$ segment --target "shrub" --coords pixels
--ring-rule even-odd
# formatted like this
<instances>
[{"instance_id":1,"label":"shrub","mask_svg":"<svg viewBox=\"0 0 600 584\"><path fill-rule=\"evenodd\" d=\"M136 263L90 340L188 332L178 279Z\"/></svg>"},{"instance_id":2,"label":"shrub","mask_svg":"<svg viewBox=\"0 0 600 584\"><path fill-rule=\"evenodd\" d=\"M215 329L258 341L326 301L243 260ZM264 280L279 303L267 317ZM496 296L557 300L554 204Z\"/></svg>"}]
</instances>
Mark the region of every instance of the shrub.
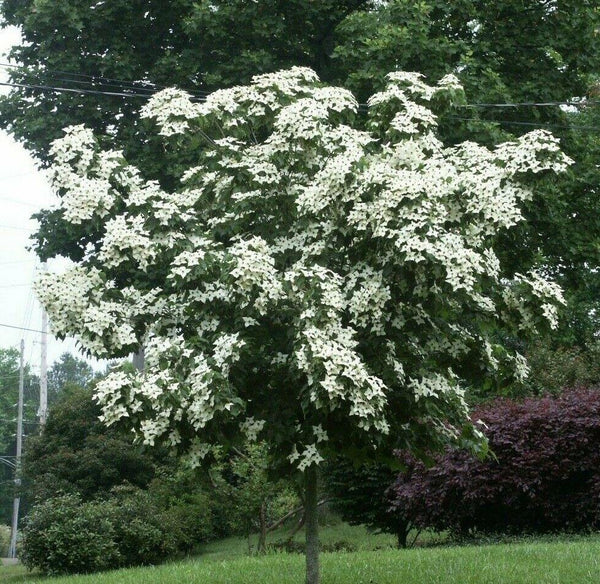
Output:
<instances>
[{"instance_id":1,"label":"shrub","mask_svg":"<svg viewBox=\"0 0 600 584\"><path fill-rule=\"evenodd\" d=\"M409 457L400 455L408 470L400 475L392 489L394 510L401 511L418 526L451 531L465 535L471 532L496 533L540 533L566 530L576 531L600 528L600 392L596 390L577 389L567 391L559 397L531 398L519 403L509 400L498 400L480 408L473 414L487 425L486 431L493 456L481 461L464 451L447 451L431 469Z\"/></svg>"},{"instance_id":2,"label":"shrub","mask_svg":"<svg viewBox=\"0 0 600 584\"><path fill-rule=\"evenodd\" d=\"M91 390L73 389L52 406L43 435L28 437L28 446L25 453L23 471L27 494L33 501L40 502L55 497L57 493L79 493L84 500L92 500L109 492L112 488L125 482L144 488L155 476L161 452L146 453L141 447L132 446L131 437L113 428L107 428L98 418L101 412L100 408L92 399Z\"/></svg>"},{"instance_id":3,"label":"shrub","mask_svg":"<svg viewBox=\"0 0 600 584\"><path fill-rule=\"evenodd\" d=\"M589 386L600 383L600 347L597 343L585 348L574 346L560 346L553 349L549 343L540 342L528 348L527 357L531 372L527 384L533 393L542 394L557 394L565 387L572 387L576 385Z\"/></svg>"},{"instance_id":4,"label":"shrub","mask_svg":"<svg viewBox=\"0 0 600 584\"><path fill-rule=\"evenodd\" d=\"M190 548L193 536L185 530L192 522L180 523L184 508L164 508L150 493L131 487L121 487L114 490L106 500L83 501L79 495L64 495L50 499L36 506L25 523L22 561L28 568L36 568L47 574L88 573L119 567L156 564L177 553Z\"/></svg>"},{"instance_id":5,"label":"shrub","mask_svg":"<svg viewBox=\"0 0 600 584\"><path fill-rule=\"evenodd\" d=\"M23 544L20 558L24 565L31 569L36 568L46 574L84 573L105 570L120 564L121 558L115 538L113 524L106 514L102 504L84 503L78 495L64 495L46 501L35 507L28 517L23 535Z\"/></svg>"},{"instance_id":6,"label":"shrub","mask_svg":"<svg viewBox=\"0 0 600 584\"><path fill-rule=\"evenodd\" d=\"M102 502L102 506L113 525L115 541L120 554L120 566L131 566L155 564L178 552L179 542L178 536L180 530L175 530L169 515L148 492L131 487L120 487L112 490L110 498Z\"/></svg>"},{"instance_id":7,"label":"shrub","mask_svg":"<svg viewBox=\"0 0 600 584\"><path fill-rule=\"evenodd\" d=\"M4 525L0 525L0 557L5 557L8 553L8 549L10 544L11 530L10 526Z\"/></svg>"}]
</instances>

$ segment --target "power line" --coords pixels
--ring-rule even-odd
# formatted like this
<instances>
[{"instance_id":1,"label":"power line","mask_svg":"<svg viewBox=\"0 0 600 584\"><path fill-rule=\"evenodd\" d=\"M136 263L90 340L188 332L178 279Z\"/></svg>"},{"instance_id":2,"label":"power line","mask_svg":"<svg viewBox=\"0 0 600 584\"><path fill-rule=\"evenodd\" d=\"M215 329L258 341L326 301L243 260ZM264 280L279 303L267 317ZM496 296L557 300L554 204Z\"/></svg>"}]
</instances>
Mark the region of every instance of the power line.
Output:
<instances>
[{"instance_id":1,"label":"power line","mask_svg":"<svg viewBox=\"0 0 600 584\"><path fill-rule=\"evenodd\" d=\"M545 107L568 106L572 106L576 107L590 105L595 105L600 104L600 101L594 100L569 100L565 101L532 102L484 103L476 103L466 104L455 106L461 108L505 108L528 107Z\"/></svg>"},{"instance_id":2,"label":"power line","mask_svg":"<svg viewBox=\"0 0 600 584\"><path fill-rule=\"evenodd\" d=\"M90 85L98 84L102 85L109 86L106 82L116 84L111 86L120 88L129 87L146 91L156 91L166 88L167 86L148 81L133 81L107 77L100 75L93 75L70 71L49 69L45 68L38 71L28 71L26 66L5 63L0 63L0 67L18 69L32 75L43 73L47 73L56 78L65 81L79 83L86 83ZM183 88L186 92L204 95L211 93L204 90ZM66 75L83 79L88 79L91 81L78 81L74 79L56 77L56 75ZM145 85L150 87L140 87L140 85Z\"/></svg>"},{"instance_id":3,"label":"power line","mask_svg":"<svg viewBox=\"0 0 600 584\"><path fill-rule=\"evenodd\" d=\"M40 205L39 205L16 199L10 197L0 196L0 200L6 201L25 206L33 208L40 208Z\"/></svg>"},{"instance_id":4,"label":"power line","mask_svg":"<svg viewBox=\"0 0 600 584\"><path fill-rule=\"evenodd\" d=\"M29 260L16 260L4 262L0 262L0 266L10 265L19 264L27 264L32 263L37 261L35 259L31 259Z\"/></svg>"},{"instance_id":5,"label":"power line","mask_svg":"<svg viewBox=\"0 0 600 584\"><path fill-rule=\"evenodd\" d=\"M43 333L42 332L41 330L25 327L23 327L12 325L0 323L0 327L8 328L27 331L39 333Z\"/></svg>"},{"instance_id":6,"label":"power line","mask_svg":"<svg viewBox=\"0 0 600 584\"><path fill-rule=\"evenodd\" d=\"M451 115L447 118L464 121L470 121L484 123L495 123L522 126L539 127L539 128L571 130L596 131L600 131L600 127L596 126L590 126L576 125L572 126L568 125L553 124L549 124L538 122L517 121L507 120L490 120L477 118L473 118L454 116Z\"/></svg>"},{"instance_id":7,"label":"power line","mask_svg":"<svg viewBox=\"0 0 600 584\"><path fill-rule=\"evenodd\" d=\"M135 97L148 98L151 96L147 94L142 94L119 92L110 92L94 90L62 87L57 87L45 85L38 85L18 83L0 82L0 86L5 86L26 89L33 89L58 92L58 93L65 92L79 94L86 94L101 95L117 97Z\"/></svg>"},{"instance_id":8,"label":"power line","mask_svg":"<svg viewBox=\"0 0 600 584\"><path fill-rule=\"evenodd\" d=\"M91 89L55 86L46 84L36 84L5 82L0 82L0 86L60 92L68 92L78 94L84 94L101 95L117 97L124 97L149 98L165 86L156 86L153 90L134 86L116 85L110 86L122 91L103 91L99 89ZM492 108L547 107L569 106L577 107L600 104L599 100L567 100L563 101L552 101L540 102L536 101L495 103L491 102L483 102L459 105L453 106L459 109ZM199 95L192 96L193 101L204 101L209 93L196 91ZM74 80L59 79L66 82L85 83ZM362 108L369 108L368 104L358 104ZM128 89L139 90L145 93L138 93ZM195 90L182 89L192 94ZM91 81L86 83L94 85Z\"/></svg>"},{"instance_id":9,"label":"power line","mask_svg":"<svg viewBox=\"0 0 600 584\"><path fill-rule=\"evenodd\" d=\"M28 228L3 224L0 224L0 228L5 229L9 229L25 231L32 232L36 229L32 228Z\"/></svg>"},{"instance_id":10,"label":"power line","mask_svg":"<svg viewBox=\"0 0 600 584\"><path fill-rule=\"evenodd\" d=\"M3 180L10 180L12 179L21 177L26 176L39 174L38 171L29 171L27 172L21 173L13 175L4 176L0 176L0 181Z\"/></svg>"}]
</instances>

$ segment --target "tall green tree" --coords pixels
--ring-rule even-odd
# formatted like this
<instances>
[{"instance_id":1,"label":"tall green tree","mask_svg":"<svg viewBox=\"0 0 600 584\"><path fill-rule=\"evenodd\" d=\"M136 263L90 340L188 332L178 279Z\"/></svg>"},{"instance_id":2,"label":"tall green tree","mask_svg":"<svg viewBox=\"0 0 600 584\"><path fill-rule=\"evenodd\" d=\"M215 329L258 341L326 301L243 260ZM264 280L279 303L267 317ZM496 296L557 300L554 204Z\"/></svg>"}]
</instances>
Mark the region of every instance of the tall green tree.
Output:
<instances>
[{"instance_id":1,"label":"tall green tree","mask_svg":"<svg viewBox=\"0 0 600 584\"><path fill-rule=\"evenodd\" d=\"M119 92L141 92L161 86L176 86L204 92L249 81L252 75L296 65L310 65L326 77L335 75L331 61L334 31L349 13L370 9L370 0L261 0L253 3L243 0L178 0L173 2L116 0L95 4L72 0L41 2L37 0L5 0L0 10L6 24L21 27L24 44L13 49L11 55L23 68L10 70L10 79L17 83ZM139 145L134 115L143 99L55 92L36 89L19 88L1 102L1 121L40 158L46 160L50 143L60 135L62 128L70 124L84 123L100 133L110 130L125 147L136 146L127 153L136 154ZM118 80L135 82L123 85Z\"/></svg>"},{"instance_id":2,"label":"tall green tree","mask_svg":"<svg viewBox=\"0 0 600 584\"><path fill-rule=\"evenodd\" d=\"M52 365L49 369L47 374L48 392L48 400L51 405L62 393L76 388L85 389L94 377L94 373L93 369L85 360L75 357L69 353L63 353Z\"/></svg>"},{"instance_id":3,"label":"tall green tree","mask_svg":"<svg viewBox=\"0 0 600 584\"><path fill-rule=\"evenodd\" d=\"M47 161L50 144L66 125L84 123L98 133L107 133L148 178L159 180L164 187L175 187L174 162L157 141L150 139L134 114L144 97L161 86L177 86L191 90L200 100L207 91L247 82L252 75L295 65L310 65L323 79L350 87L362 101L382 87L385 74L392 69L419 70L434 82L450 71L459 75L471 103L559 102L587 94L592 78L600 70L600 10L591 0L414 1L410 0L253 0L179 0L175 2L118 0L95 4L72 0L45 2L37 0L5 0L0 6L4 23L21 27L24 44L13 49L12 56L22 67L9 70L11 81L22 85L0 100L0 122L43 161ZM441 134L450 144L466 139L493 144L530 130L533 124L551 124L564 141L564 149L577 163L565 178L549 181L544 201L527 204L527 223L500 239L496 247L511 275L543 260L566 289L571 304L560 336L562 344L589 344L596 323L589 317L597 311L600 217L594 194L600 175L592 153L598 148L595 134L577 128L585 124L584 116L569 114L558 106L545 106L457 108L441 121ZM50 211L42 214L37 250L44 257L59 253L79 261L82 248L71 242L95 243L102 235L91 225L74 230L59 213ZM54 92L47 86L59 86L91 93ZM136 94L111 96L93 92Z\"/></svg>"},{"instance_id":4,"label":"tall green tree","mask_svg":"<svg viewBox=\"0 0 600 584\"><path fill-rule=\"evenodd\" d=\"M112 429L108 429L98 420L101 410L92 400L92 390L72 387L70 391L62 395L51 408L43 435L29 438L24 454L24 470L25 490L30 500L40 502L62 493L76 493L87 501L102 494L106 495L112 488L126 482L139 487L146 487L155 475L156 461L138 448L132 448L129 437Z\"/></svg>"}]
</instances>

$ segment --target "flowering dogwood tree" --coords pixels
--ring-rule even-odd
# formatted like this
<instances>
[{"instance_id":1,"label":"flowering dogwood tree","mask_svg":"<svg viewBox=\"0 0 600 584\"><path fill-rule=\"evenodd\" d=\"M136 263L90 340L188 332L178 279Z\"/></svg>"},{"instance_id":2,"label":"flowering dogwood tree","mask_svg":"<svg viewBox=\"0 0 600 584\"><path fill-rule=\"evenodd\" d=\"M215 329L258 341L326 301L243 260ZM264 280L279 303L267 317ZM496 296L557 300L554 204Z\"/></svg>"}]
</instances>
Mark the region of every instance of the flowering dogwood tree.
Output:
<instances>
[{"instance_id":1,"label":"flowering dogwood tree","mask_svg":"<svg viewBox=\"0 0 600 584\"><path fill-rule=\"evenodd\" d=\"M449 75L432 88L417 73L390 73L386 90L373 96L364 113L348 90L321 86L313 70L297 68L255 78L250 85L215 92L200 104L181 91L169 89L154 96L141 111L140 119L161 136L170 159L181 160L181 187L167 191L125 161L119 152L102 148L88 128L69 127L53 147L53 183L60 194L62 214L74 227L91 226L101 239L75 238L82 260L65 274L43 274L36 287L57 335L74 335L85 350L98 357L123 356L145 346L145 371L115 370L96 386L106 424L128 423L145 444L164 442L183 451L193 465L202 462L218 445L234 443L239 437L266 440L273 457L306 474L308 516L316 503L316 467L330 452L364 456L388 453L393 445L418 449L462 440L476 445L483 437L470 423L462 391L477 378L507 367L522 377L528 369L523 357L499 345L490 334L503 324L528 331L556 320L562 292L540 272L504 275L492 246L495 235L521 221L520 203L532 197L531 177L537 173L563 170L569 162L552 136L540 130L490 150L469 142L446 148L436 137L436 112L463 95L457 80ZM315 523L308 522L308 582L317 582Z\"/></svg>"}]
</instances>

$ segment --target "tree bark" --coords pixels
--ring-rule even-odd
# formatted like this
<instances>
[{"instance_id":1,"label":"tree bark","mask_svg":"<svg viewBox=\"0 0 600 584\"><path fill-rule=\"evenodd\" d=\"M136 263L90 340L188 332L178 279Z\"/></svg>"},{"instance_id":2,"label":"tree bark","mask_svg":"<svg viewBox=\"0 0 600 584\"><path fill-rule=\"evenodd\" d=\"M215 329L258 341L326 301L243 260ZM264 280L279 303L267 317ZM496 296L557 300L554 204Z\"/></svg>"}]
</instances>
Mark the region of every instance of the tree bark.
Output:
<instances>
[{"instance_id":1,"label":"tree bark","mask_svg":"<svg viewBox=\"0 0 600 584\"><path fill-rule=\"evenodd\" d=\"M305 496L306 540L306 584L319 584L319 550L318 527L318 497L317 474L316 464L308 467L305 472Z\"/></svg>"},{"instance_id":2,"label":"tree bark","mask_svg":"<svg viewBox=\"0 0 600 584\"><path fill-rule=\"evenodd\" d=\"M260 555L266 553L266 540L267 536L266 513L266 504L263 500L260 507L259 518L260 529L259 534L259 538L257 547L257 551Z\"/></svg>"}]
</instances>

